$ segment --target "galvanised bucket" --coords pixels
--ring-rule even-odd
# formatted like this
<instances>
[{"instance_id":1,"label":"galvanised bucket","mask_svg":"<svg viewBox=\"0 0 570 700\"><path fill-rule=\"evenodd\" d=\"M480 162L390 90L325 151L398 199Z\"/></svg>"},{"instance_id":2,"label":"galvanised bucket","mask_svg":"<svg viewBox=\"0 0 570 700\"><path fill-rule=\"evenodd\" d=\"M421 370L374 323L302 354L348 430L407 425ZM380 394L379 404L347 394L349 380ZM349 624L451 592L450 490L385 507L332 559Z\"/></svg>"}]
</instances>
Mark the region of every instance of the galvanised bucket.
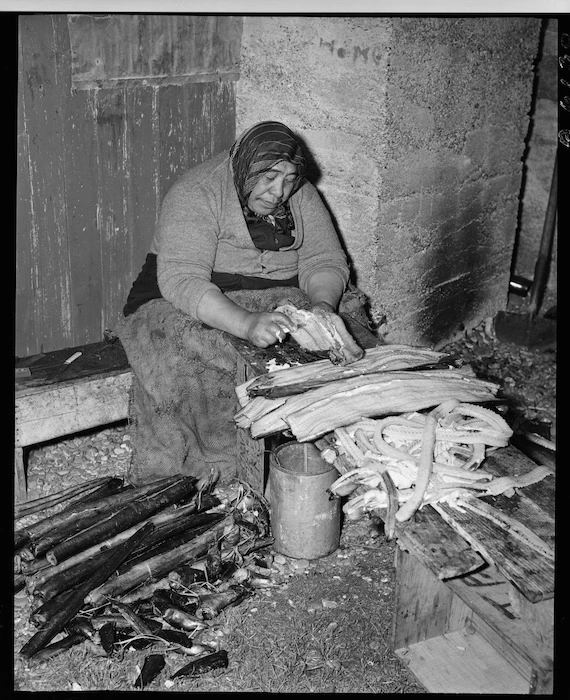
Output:
<instances>
[{"instance_id":1,"label":"galvanised bucket","mask_svg":"<svg viewBox=\"0 0 570 700\"><path fill-rule=\"evenodd\" d=\"M290 442L276 448L272 453L270 459L269 484L269 494L271 509L271 526L274 539L274 550L286 556L298 559L317 559L332 553L338 548L340 539L341 511L340 499L330 495L327 489L331 486L338 476L336 469L322 458L319 451L313 444L307 443Z\"/></svg>"}]
</instances>

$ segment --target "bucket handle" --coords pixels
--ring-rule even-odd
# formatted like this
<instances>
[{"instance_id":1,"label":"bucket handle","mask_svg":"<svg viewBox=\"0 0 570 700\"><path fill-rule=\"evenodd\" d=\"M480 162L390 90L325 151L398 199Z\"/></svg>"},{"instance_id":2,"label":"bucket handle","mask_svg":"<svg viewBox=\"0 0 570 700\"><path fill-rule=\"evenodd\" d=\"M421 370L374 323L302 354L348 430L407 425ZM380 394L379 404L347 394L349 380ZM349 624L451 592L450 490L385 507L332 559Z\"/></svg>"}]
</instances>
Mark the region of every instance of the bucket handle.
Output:
<instances>
[{"instance_id":1,"label":"bucket handle","mask_svg":"<svg viewBox=\"0 0 570 700\"><path fill-rule=\"evenodd\" d=\"M279 459L275 450L269 449L264 449L263 452L273 456L277 464L281 469L285 471L285 470Z\"/></svg>"},{"instance_id":2,"label":"bucket handle","mask_svg":"<svg viewBox=\"0 0 570 700\"><path fill-rule=\"evenodd\" d=\"M282 464L279 459L275 450L270 450L264 449L264 452L266 452L273 456L276 462L278 467L284 471L288 471ZM278 446L278 448L281 447L285 446L289 443L282 443L284 444Z\"/></svg>"},{"instance_id":3,"label":"bucket handle","mask_svg":"<svg viewBox=\"0 0 570 700\"><path fill-rule=\"evenodd\" d=\"M267 453L273 456L277 464L282 470L286 471L282 465L275 451L273 450L264 449L264 453ZM326 491L329 495L329 501L342 498L337 494L333 493L330 489L326 489Z\"/></svg>"}]
</instances>

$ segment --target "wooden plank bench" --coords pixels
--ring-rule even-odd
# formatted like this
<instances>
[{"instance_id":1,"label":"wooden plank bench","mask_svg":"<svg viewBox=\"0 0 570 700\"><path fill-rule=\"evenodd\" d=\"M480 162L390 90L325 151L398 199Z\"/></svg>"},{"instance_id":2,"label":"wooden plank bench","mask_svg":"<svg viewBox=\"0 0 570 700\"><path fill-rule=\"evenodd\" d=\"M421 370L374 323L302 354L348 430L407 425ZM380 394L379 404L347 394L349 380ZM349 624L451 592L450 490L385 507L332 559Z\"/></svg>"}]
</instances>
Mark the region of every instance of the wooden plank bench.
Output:
<instances>
[{"instance_id":1,"label":"wooden plank bench","mask_svg":"<svg viewBox=\"0 0 570 700\"><path fill-rule=\"evenodd\" d=\"M23 502L27 499L25 448L64 436L123 420L128 417L129 391L132 379L132 373L120 341L97 343L60 350L21 360L16 363L15 402L15 439L14 462L15 502ZM80 357L59 374L65 360L76 352L83 352ZM29 369L29 376L18 376L18 370Z\"/></svg>"}]
</instances>

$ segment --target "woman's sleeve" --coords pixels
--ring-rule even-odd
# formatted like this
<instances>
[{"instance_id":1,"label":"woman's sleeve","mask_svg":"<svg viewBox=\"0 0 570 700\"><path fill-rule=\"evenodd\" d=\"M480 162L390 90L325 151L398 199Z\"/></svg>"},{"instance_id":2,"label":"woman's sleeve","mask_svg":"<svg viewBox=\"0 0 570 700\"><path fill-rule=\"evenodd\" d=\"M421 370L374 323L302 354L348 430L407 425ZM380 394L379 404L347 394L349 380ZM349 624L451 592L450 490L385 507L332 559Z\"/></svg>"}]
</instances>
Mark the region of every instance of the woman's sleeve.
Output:
<instances>
[{"instance_id":1,"label":"woman's sleeve","mask_svg":"<svg viewBox=\"0 0 570 700\"><path fill-rule=\"evenodd\" d=\"M319 194L315 187L306 182L298 194L303 194L299 202L299 206L303 227L303 242L299 249L299 286L304 292L308 290L310 277L316 272L321 273L327 272L341 279L343 286L347 284L349 276L348 262L330 215Z\"/></svg>"},{"instance_id":2,"label":"woman's sleeve","mask_svg":"<svg viewBox=\"0 0 570 700\"><path fill-rule=\"evenodd\" d=\"M183 177L173 186L164 199L159 218L157 233L157 279L161 294L177 308L195 318L198 304L203 295L210 289L218 289L210 281L217 248L219 225L219 217L214 199L205 186L193 184Z\"/></svg>"}]
</instances>

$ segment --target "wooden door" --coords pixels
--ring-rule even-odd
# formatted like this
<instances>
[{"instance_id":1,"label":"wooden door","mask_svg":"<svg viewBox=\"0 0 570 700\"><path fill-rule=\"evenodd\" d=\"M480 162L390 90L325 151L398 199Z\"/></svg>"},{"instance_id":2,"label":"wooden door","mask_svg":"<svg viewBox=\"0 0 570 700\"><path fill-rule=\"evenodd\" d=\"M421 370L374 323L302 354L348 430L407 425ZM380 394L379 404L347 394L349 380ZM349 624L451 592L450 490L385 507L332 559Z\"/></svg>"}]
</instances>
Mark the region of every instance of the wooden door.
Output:
<instances>
[{"instance_id":1,"label":"wooden door","mask_svg":"<svg viewBox=\"0 0 570 700\"><path fill-rule=\"evenodd\" d=\"M242 19L230 16L40 14L19 17L18 159L16 255L16 357L102 340L105 329L112 329L120 318L132 281L139 272L151 242L160 204L167 190L183 171L229 147L235 138L235 81L238 77Z\"/></svg>"}]
</instances>

